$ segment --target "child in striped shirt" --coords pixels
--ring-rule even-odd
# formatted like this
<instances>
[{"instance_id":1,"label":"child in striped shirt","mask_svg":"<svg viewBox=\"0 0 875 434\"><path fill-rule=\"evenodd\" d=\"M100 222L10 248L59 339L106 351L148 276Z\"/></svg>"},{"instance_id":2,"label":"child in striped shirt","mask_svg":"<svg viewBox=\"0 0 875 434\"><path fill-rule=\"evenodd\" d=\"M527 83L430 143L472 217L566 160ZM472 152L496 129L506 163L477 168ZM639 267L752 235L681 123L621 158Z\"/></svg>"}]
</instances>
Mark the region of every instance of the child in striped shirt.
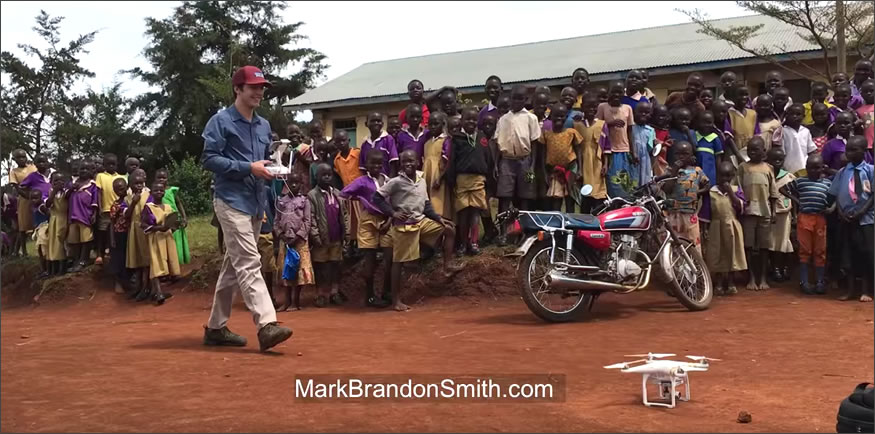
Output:
<instances>
[{"instance_id":1,"label":"child in striped shirt","mask_svg":"<svg viewBox=\"0 0 875 434\"><path fill-rule=\"evenodd\" d=\"M806 168L806 176L797 178L786 186L781 188L780 192L794 203L799 211L797 223L797 238L799 246L800 280L800 290L807 295L816 294L821 295L826 293L824 278L826 258L826 221L825 214L831 201L827 194L830 188L830 180L822 176L824 167L823 158L818 154L813 154L808 157ZM814 262L816 281L814 288L809 284L809 264L812 258Z\"/></svg>"}]
</instances>

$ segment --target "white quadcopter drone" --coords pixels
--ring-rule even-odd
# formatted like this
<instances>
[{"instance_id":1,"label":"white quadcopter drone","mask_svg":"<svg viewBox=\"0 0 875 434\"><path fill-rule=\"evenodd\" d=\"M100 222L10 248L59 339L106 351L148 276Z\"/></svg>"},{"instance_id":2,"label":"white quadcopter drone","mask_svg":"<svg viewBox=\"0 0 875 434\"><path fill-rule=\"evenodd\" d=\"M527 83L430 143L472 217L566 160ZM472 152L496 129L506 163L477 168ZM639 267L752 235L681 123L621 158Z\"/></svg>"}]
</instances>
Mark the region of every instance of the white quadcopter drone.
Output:
<instances>
[{"instance_id":1,"label":"white quadcopter drone","mask_svg":"<svg viewBox=\"0 0 875 434\"><path fill-rule=\"evenodd\" d=\"M676 356L674 354L648 353L635 355L627 355L623 357L646 357L641 359L604 366L607 369L619 369L623 372L643 374L642 385L643 403L647 406L660 406L670 408L675 408L677 398L682 401L689 401L691 396L688 373L708 371L710 361L719 361L720 359L709 358L704 356L686 356L691 362L668 360L660 360L666 357ZM659 397L663 402L652 402L648 400L647 382L658 385ZM684 385L685 392L682 396L676 387Z\"/></svg>"}]
</instances>

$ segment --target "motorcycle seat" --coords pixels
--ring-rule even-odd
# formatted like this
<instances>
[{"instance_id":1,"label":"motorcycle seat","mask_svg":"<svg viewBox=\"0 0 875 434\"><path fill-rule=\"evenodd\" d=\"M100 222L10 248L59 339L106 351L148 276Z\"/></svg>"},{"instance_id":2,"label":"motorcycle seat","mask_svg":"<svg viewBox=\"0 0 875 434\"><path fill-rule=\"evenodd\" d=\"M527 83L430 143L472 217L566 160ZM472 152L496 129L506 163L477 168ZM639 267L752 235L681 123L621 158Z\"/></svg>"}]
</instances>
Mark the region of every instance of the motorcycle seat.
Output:
<instances>
[{"instance_id":1,"label":"motorcycle seat","mask_svg":"<svg viewBox=\"0 0 875 434\"><path fill-rule=\"evenodd\" d=\"M600 223L597 217L590 214L563 214L565 221L565 228L573 230L601 230ZM526 227L532 229L536 229L535 221L541 225L554 228L561 228L562 224L557 215L547 214L533 213L533 216L528 216L520 221Z\"/></svg>"},{"instance_id":2,"label":"motorcycle seat","mask_svg":"<svg viewBox=\"0 0 875 434\"><path fill-rule=\"evenodd\" d=\"M598 218L590 214L566 214L567 218L566 223L567 228L580 230L601 230L600 222Z\"/></svg>"}]
</instances>

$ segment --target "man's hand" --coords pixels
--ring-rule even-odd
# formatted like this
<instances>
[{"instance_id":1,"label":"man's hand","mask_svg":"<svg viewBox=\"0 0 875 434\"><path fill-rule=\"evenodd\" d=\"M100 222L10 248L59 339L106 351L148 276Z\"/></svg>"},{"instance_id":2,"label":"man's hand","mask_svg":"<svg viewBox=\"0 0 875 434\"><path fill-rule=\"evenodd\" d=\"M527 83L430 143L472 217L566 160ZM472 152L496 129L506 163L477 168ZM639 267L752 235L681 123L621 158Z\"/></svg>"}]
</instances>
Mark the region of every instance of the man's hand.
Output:
<instances>
[{"instance_id":1,"label":"man's hand","mask_svg":"<svg viewBox=\"0 0 875 434\"><path fill-rule=\"evenodd\" d=\"M139 193L135 193L132 195L131 202L131 206L134 206L140 202L141 196L141 192Z\"/></svg>"},{"instance_id":2,"label":"man's hand","mask_svg":"<svg viewBox=\"0 0 875 434\"><path fill-rule=\"evenodd\" d=\"M726 195L731 194L731 187L729 183L730 182L725 182L718 185L718 187L719 191Z\"/></svg>"},{"instance_id":3,"label":"man's hand","mask_svg":"<svg viewBox=\"0 0 875 434\"><path fill-rule=\"evenodd\" d=\"M250 167L251 173L255 176L266 180L270 180L274 179L274 175L269 172L265 166L267 164L272 162L268 160L259 160L261 161L251 162Z\"/></svg>"},{"instance_id":4,"label":"man's hand","mask_svg":"<svg viewBox=\"0 0 875 434\"><path fill-rule=\"evenodd\" d=\"M398 210L394 212L393 213L392 217L396 220L401 221L406 221L410 216L409 212Z\"/></svg>"},{"instance_id":5,"label":"man's hand","mask_svg":"<svg viewBox=\"0 0 875 434\"><path fill-rule=\"evenodd\" d=\"M186 219L182 219L180 222L180 228L186 228L187 226L187 221Z\"/></svg>"},{"instance_id":6,"label":"man's hand","mask_svg":"<svg viewBox=\"0 0 875 434\"><path fill-rule=\"evenodd\" d=\"M437 178L433 184L432 188L437 189L439 189L440 188L442 183L440 178Z\"/></svg>"}]
</instances>

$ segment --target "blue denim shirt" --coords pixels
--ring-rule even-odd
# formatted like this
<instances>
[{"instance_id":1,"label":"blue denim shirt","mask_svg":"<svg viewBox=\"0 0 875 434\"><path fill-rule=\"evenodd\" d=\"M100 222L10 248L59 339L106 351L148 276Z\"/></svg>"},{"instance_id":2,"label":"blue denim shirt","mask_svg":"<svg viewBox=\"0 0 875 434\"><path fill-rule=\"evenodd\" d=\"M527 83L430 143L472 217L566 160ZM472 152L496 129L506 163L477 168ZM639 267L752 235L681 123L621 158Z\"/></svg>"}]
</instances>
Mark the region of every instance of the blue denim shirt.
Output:
<instances>
[{"instance_id":1,"label":"blue denim shirt","mask_svg":"<svg viewBox=\"0 0 875 434\"><path fill-rule=\"evenodd\" d=\"M255 113L251 122L246 120L232 104L214 115L208 122L202 135L205 141L202 162L204 168L214 173L215 187L215 196L225 202L234 209L254 217L263 217L266 201L265 181L251 174L250 163L268 159L271 129L268 121Z\"/></svg>"}]
</instances>

